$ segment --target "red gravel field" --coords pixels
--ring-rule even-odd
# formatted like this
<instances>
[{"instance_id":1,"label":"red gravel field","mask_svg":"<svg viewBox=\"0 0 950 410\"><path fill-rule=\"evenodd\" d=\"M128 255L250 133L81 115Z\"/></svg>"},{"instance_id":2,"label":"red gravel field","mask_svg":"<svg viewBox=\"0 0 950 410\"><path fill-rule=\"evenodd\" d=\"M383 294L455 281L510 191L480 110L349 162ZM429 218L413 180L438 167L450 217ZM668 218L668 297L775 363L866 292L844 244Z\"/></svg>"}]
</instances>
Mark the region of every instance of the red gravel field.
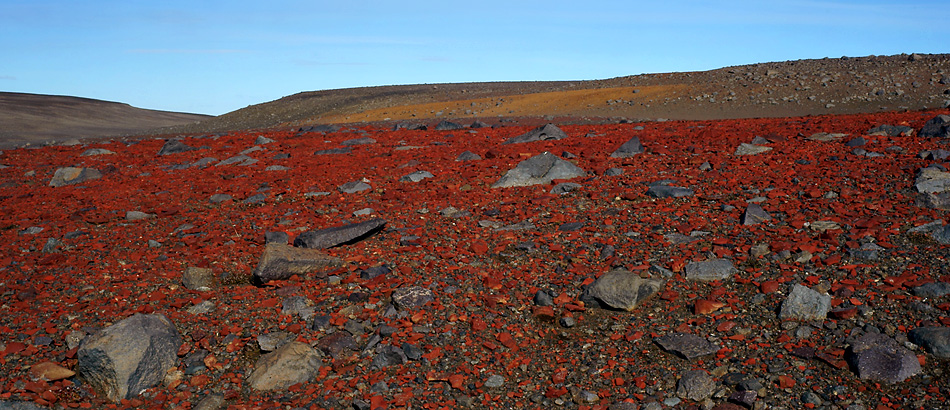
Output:
<instances>
[{"instance_id":1,"label":"red gravel field","mask_svg":"<svg viewBox=\"0 0 950 410\"><path fill-rule=\"evenodd\" d=\"M582 125L561 122L532 135L533 126L514 123L473 128L467 123L417 129L357 125L114 140L2 150L0 162L0 408L21 409L734 409L944 409L950 390L950 226L950 186L947 109L778 118L695 121L678 120Z\"/></svg>"}]
</instances>

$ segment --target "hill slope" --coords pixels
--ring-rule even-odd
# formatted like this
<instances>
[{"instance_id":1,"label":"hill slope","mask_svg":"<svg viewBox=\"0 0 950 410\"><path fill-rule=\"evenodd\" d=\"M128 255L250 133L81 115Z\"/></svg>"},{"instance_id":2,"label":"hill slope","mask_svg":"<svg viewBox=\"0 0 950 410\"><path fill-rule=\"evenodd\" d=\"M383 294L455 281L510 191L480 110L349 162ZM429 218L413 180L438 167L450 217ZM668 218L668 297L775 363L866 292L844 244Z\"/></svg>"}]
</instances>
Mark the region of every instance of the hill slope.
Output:
<instances>
[{"instance_id":1,"label":"hill slope","mask_svg":"<svg viewBox=\"0 0 950 410\"><path fill-rule=\"evenodd\" d=\"M272 128L320 123L347 123L397 121L433 122L441 119L488 120L504 117L567 117L575 120L630 119L717 119L876 112L892 110L939 108L946 106L950 67L950 54L920 55L906 55L804 60L755 64L698 72L635 75L604 80L576 81L472 83L388 86L305 92L238 110L197 124L169 129L174 132L215 132L242 129Z\"/></svg>"},{"instance_id":2,"label":"hill slope","mask_svg":"<svg viewBox=\"0 0 950 410\"><path fill-rule=\"evenodd\" d=\"M132 135L140 134L150 129L197 122L210 117L205 115L150 110L133 107L127 104L77 97L0 92L0 123L4 124L0 132L0 145L11 146L48 141L53 141L77 138Z\"/></svg>"}]
</instances>

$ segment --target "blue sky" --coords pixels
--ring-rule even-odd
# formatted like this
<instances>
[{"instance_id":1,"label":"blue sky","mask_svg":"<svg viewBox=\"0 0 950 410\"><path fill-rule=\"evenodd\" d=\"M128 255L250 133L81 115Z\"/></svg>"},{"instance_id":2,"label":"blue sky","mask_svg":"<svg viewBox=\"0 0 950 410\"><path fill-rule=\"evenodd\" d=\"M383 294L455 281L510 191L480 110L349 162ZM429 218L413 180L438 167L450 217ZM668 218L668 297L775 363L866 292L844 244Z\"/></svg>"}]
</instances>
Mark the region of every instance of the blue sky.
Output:
<instances>
[{"instance_id":1,"label":"blue sky","mask_svg":"<svg viewBox=\"0 0 950 410\"><path fill-rule=\"evenodd\" d=\"M704 70L751 63L828 57L950 52L950 27L944 19L945 0L839 1L758 0L752 1L493 1L338 1L67 0L0 0L0 91L80 96L128 103L136 107L217 115L303 91L378 85L452 82L598 79L645 73Z\"/></svg>"}]
</instances>

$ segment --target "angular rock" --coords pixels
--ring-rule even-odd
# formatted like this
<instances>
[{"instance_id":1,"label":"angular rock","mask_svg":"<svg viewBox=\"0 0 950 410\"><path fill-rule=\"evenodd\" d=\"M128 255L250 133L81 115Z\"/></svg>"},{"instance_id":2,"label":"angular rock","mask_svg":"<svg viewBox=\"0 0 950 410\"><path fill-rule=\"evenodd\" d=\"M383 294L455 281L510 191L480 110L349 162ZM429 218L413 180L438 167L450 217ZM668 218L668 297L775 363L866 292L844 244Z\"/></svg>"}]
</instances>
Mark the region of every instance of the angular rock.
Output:
<instances>
[{"instance_id":1,"label":"angular rock","mask_svg":"<svg viewBox=\"0 0 950 410\"><path fill-rule=\"evenodd\" d=\"M93 168L64 167L56 170L53 177L50 182L49 185L53 187L58 187L77 184L96 179L101 178L102 174L97 170Z\"/></svg>"},{"instance_id":2,"label":"angular rock","mask_svg":"<svg viewBox=\"0 0 950 410\"><path fill-rule=\"evenodd\" d=\"M321 357L317 350L304 343L294 341L286 344L274 351L261 357L255 365L255 369L247 380L248 385L254 390L263 391L283 390L295 384L310 381L319 372Z\"/></svg>"},{"instance_id":3,"label":"angular rock","mask_svg":"<svg viewBox=\"0 0 950 410\"><path fill-rule=\"evenodd\" d=\"M831 307L831 296L826 294L821 294L816 291L802 285L796 284L781 306L779 317L784 320L819 321L825 319Z\"/></svg>"},{"instance_id":4,"label":"angular rock","mask_svg":"<svg viewBox=\"0 0 950 410\"><path fill-rule=\"evenodd\" d=\"M950 138L950 115L939 115L926 122L919 132L919 136L924 137Z\"/></svg>"},{"instance_id":5,"label":"angular rock","mask_svg":"<svg viewBox=\"0 0 950 410\"><path fill-rule=\"evenodd\" d=\"M267 244L257 266L253 272L253 276L263 283L272 280L283 280L295 275L302 275L314 273L320 273L330 269L342 266L344 262L337 258L331 257L316 249L307 249L310 247L296 247L290 246L285 243L272 242Z\"/></svg>"},{"instance_id":6,"label":"angular rock","mask_svg":"<svg viewBox=\"0 0 950 410\"><path fill-rule=\"evenodd\" d=\"M275 140L262 136L257 136L254 142L254 145L264 145L275 142Z\"/></svg>"},{"instance_id":7,"label":"angular rock","mask_svg":"<svg viewBox=\"0 0 950 410\"><path fill-rule=\"evenodd\" d=\"M315 249L324 249L346 244L351 244L367 238L382 230L388 221L380 218L374 218L367 221L318 230L304 232L296 237L293 244L296 247Z\"/></svg>"},{"instance_id":8,"label":"angular rock","mask_svg":"<svg viewBox=\"0 0 950 410\"><path fill-rule=\"evenodd\" d=\"M219 166L235 165L242 166L248 166L258 162L258 160L243 154L241 154L228 158L214 165Z\"/></svg>"},{"instance_id":9,"label":"angular rock","mask_svg":"<svg viewBox=\"0 0 950 410\"><path fill-rule=\"evenodd\" d=\"M867 333L852 342L849 359L861 379L869 380L886 383L899 383L915 375L921 371L921 367L918 358L908 349L889 336L878 333Z\"/></svg>"},{"instance_id":10,"label":"angular rock","mask_svg":"<svg viewBox=\"0 0 950 410\"><path fill-rule=\"evenodd\" d=\"M34 380L39 380L54 381L69 378L77 374L73 371L56 363L46 361L34 365L30 367L29 374L30 378ZM0 409L3 409L2 405L0 405Z\"/></svg>"},{"instance_id":11,"label":"angular rock","mask_svg":"<svg viewBox=\"0 0 950 410\"><path fill-rule=\"evenodd\" d=\"M230 195L226 194L214 194L208 199L212 203L219 203L231 200L234 198Z\"/></svg>"},{"instance_id":12,"label":"angular rock","mask_svg":"<svg viewBox=\"0 0 950 410\"><path fill-rule=\"evenodd\" d=\"M825 142L838 141L849 135L850 134L838 133L831 133L819 132L821 133L816 133L807 138L810 140L815 141Z\"/></svg>"},{"instance_id":13,"label":"angular rock","mask_svg":"<svg viewBox=\"0 0 950 410\"><path fill-rule=\"evenodd\" d=\"M264 352L272 352L290 342L294 341L296 337L296 334L284 331L276 331L257 336L257 340L260 350Z\"/></svg>"},{"instance_id":14,"label":"angular rock","mask_svg":"<svg viewBox=\"0 0 950 410\"><path fill-rule=\"evenodd\" d=\"M927 298L938 298L950 294L950 283L946 282L931 282L913 288L912 291L915 296Z\"/></svg>"},{"instance_id":15,"label":"angular rock","mask_svg":"<svg viewBox=\"0 0 950 410\"><path fill-rule=\"evenodd\" d=\"M355 193L364 191L368 190L372 188L368 183L360 181L352 181L342 185L337 189L342 193Z\"/></svg>"},{"instance_id":16,"label":"angular rock","mask_svg":"<svg viewBox=\"0 0 950 410\"><path fill-rule=\"evenodd\" d=\"M475 120L470 126L470 128L474 129L481 128L490 128L491 126L490 124L483 122L479 120Z\"/></svg>"},{"instance_id":17,"label":"angular rock","mask_svg":"<svg viewBox=\"0 0 950 410\"><path fill-rule=\"evenodd\" d=\"M694 401L701 401L712 396L715 391L716 387L715 379L710 374L703 370L697 369L685 372L681 377L677 386L677 396Z\"/></svg>"},{"instance_id":18,"label":"angular rock","mask_svg":"<svg viewBox=\"0 0 950 410\"><path fill-rule=\"evenodd\" d=\"M412 286L410 287L405 287L394 290L392 294L393 303L397 308L401 310L419 308L427 303L435 300L434 294L430 289L418 286Z\"/></svg>"},{"instance_id":19,"label":"angular rock","mask_svg":"<svg viewBox=\"0 0 950 410\"><path fill-rule=\"evenodd\" d=\"M224 409L226 403L224 394L217 394L213 393L206 396L199 401L192 410L217 410Z\"/></svg>"},{"instance_id":20,"label":"angular rock","mask_svg":"<svg viewBox=\"0 0 950 410\"><path fill-rule=\"evenodd\" d=\"M624 143L611 154L610 157L615 158L628 158L644 152L644 148L640 141L638 137L634 137Z\"/></svg>"},{"instance_id":21,"label":"angular rock","mask_svg":"<svg viewBox=\"0 0 950 410\"><path fill-rule=\"evenodd\" d=\"M950 327L943 327L931 326L929 327L920 327L913 330L908 334L908 339L913 343L924 348L927 351L937 357L944 359L950 358Z\"/></svg>"},{"instance_id":22,"label":"angular rock","mask_svg":"<svg viewBox=\"0 0 950 410\"><path fill-rule=\"evenodd\" d=\"M545 140L559 140L564 138L568 138L568 135L555 125L549 123L534 129L526 133L509 139L502 144L522 143Z\"/></svg>"},{"instance_id":23,"label":"angular rock","mask_svg":"<svg viewBox=\"0 0 950 410\"><path fill-rule=\"evenodd\" d=\"M587 292L603 304L615 309L631 311L640 304L654 295L662 288L664 282L656 279L643 279L638 274L622 269L615 269L604 274L588 287Z\"/></svg>"},{"instance_id":24,"label":"angular rock","mask_svg":"<svg viewBox=\"0 0 950 410\"><path fill-rule=\"evenodd\" d=\"M760 154L772 150L772 147L767 147L750 144L746 143L742 143L737 148L734 154L737 156L754 155Z\"/></svg>"},{"instance_id":25,"label":"angular rock","mask_svg":"<svg viewBox=\"0 0 950 410\"><path fill-rule=\"evenodd\" d=\"M720 349L705 339L692 333L671 333L657 338L653 340L665 350L676 354L687 359L691 359L715 353Z\"/></svg>"},{"instance_id":26,"label":"angular rock","mask_svg":"<svg viewBox=\"0 0 950 410\"><path fill-rule=\"evenodd\" d=\"M288 244L290 239L288 233L281 231L269 231L265 233L265 244L271 243Z\"/></svg>"},{"instance_id":27,"label":"angular rock","mask_svg":"<svg viewBox=\"0 0 950 410\"><path fill-rule=\"evenodd\" d=\"M400 182L418 182L428 178L433 178L434 175L427 171L417 171L404 176L399 179Z\"/></svg>"},{"instance_id":28,"label":"angular rock","mask_svg":"<svg viewBox=\"0 0 950 410\"><path fill-rule=\"evenodd\" d=\"M135 397L143 390L156 386L164 379L166 372L176 364L178 351L182 343L182 339L174 325L164 315L156 314L145 315L136 314L99 331L83 340L77 352L78 362L76 366L77 372L83 380L104 396L114 402Z\"/></svg>"},{"instance_id":29,"label":"angular rock","mask_svg":"<svg viewBox=\"0 0 950 410\"><path fill-rule=\"evenodd\" d=\"M214 277L211 269L194 267L187 267L182 277L182 284L188 289L192 290L205 291L209 290L213 283Z\"/></svg>"},{"instance_id":30,"label":"angular rock","mask_svg":"<svg viewBox=\"0 0 950 410\"><path fill-rule=\"evenodd\" d=\"M753 225L771 220L771 216L757 203L753 203L748 205L741 218L741 223L744 225Z\"/></svg>"},{"instance_id":31,"label":"angular rock","mask_svg":"<svg viewBox=\"0 0 950 410\"><path fill-rule=\"evenodd\" d=\"M547 184L556 179L570 179L587 175L585 171L577 166L550 153L544 152L519 163L514 169L510 170L492 186L492 188L509 187L528 186L540 184Z\"/></svg>"},{"instance_id":32,"label":"angular rock","mask_svg":"<svg viewBox=\"0 0 950 410\"><path fill-rule=\"evenodd\" d=\"M720 280L725 280L731 278L737 271L732 262L726 259L712 259L698 262L692 262L685 265L684 269L687 280L704 281L704 282Z\"/></svg>"},{"instance_id":33,"label":"angular rock","mask_svg":"<svg viewBox=\"0 0 950 410\"><path fill-rule=\"evenodd\" d=\"M282 309L281 313L287 315L298 315L305 321L310 319L315 313L312 301L304 296L291 296L283 299L282 302Z\"/></svg>"},{"instance_id":34,"label":"angular rock","mask_svg":"<svg viewBox=\"0 0 950 410\"><path fill-rule=\"evenodd\" d=\"M674 198L685 197L694 195L694 191L690 189L681 187L671 186L671 180L664 180L651 183L646 193L649 196L656 198Z\"/></svg>"},{"instance_id":35,"label":"angular rock","mask_svg":"<svg viewBox=\"0 0 950 410\"><path fill-rule=\"evenodd\" d=\"M566 194L571 192L582 187L582 185L575 183L565 182L567 183L561 183L554 186L550 192L551 193L557 195Z\"/></svg>"},{"instance_id":36,"label":"angular rock","mask_svg":"<svg viewBox=\"0 0 950 410\"><path fill-rule=\"evenodd\" d=\"M478 160L482 160L481 156L478 155L470 151L463 151L455 160L455 161L460 162Z\"/></svg>"},{"instance_id":37,"label":"angular rock","mask_svg":"<svg viewBox=\"0 0 950 410\"><path fill-rule=\"evenodd\" d=\"M856 147L863 146L867 144L867 140L864 138L860 136L850 140L846 143L845 142L845 146L850 147Z\"/></svg>"},{"instance_id":38,"label":"angular rock","mask_svg":"<svg viewBox=\"0 0 950 410\"><path fill-rule=\"evenodd\" d=\"M907 126L897 126L885 124L871 129L866 133L869 135L881 135L894 137L907 136L914 136L915 129L911 127Z\"/></svg>"},{"instance_id":39,"label":"angular rock","mask_svg":"<svg viewBox=\"0 0 950 410\"><path fill-rule=\"evenodd\" d=\"M379 369L383 369L389 366L402 364L408 362L408 358L403 350L398 347L390 345L383 345L378 347L376 353L372 361L371 366Z\"/></svg>"},{"instance_id":40,"label":"angular rock","mask_svg":"<svg viewBox=\"0 0 950 410\"><path fill-rule=\"evenodd\" d=\"M99 148L92 148L83 152L80 156L88 156L109 155L114 154L116 153L107 149Z\"/></svg>"},{"instance_id":41,"label":"angular rock","mask_svg":"<svg viewBox=\"0 0 950 410\"><path fill-rule=\"evenodd\" d=\"M138 211L127 211L125 219L128 221L133 221L142 220L154 217L156 215Z\"/></svg>"},{"instance_id":42,"label":"angular rock","mask_svg":"<svg viewBox=\"0 0 950 410\"><path fill-rule=\"evenodd\" d=\"M368 137L360 137L362 138L349 139L341 142L340 145L346 146L363 145L375 144L377 142L375 139Z\"/></svg>"},{"instance_id":43,"label":"angular rock","mask_svg":"<svg viewBox=\"0 0 950 410\"><path fill-rule=\"evenodd\" d=\"M945 210L950 210L950 172L947 172L937 167L925 167L920 170L915 181L915 187L918 193L916 200L917 205L923 207Z\"/></svg>"},{"instance_id":44,"label":"angular rock","mask_svg":"<svg viewBox=\"0 0 950 410\"><path fill-rule=\"evenodd\" d=\"M352 153L352 148L348 146L340 148L335 148L323 150L314 151L314 155L322 155L343 154Z\"/></svg>"},{"instance_id":45,"label":"angular rock","mask_svg":"<svg viewBox=\"0 0 950 410\"><path fill-rule=\"evenodd\" d=\"M442 120L433 128L437 131L441 131L456 130L464 128L463 125L445 120Z\"/></svg>"},{"instance_id":46,"label":"angular rock","mask_svg":"<svg viewBox=\"0 0 950 410\"><path fill-rule=\"evenodd\" d=\"M173 139L174 140L167 140L163 145L158 154L162 156L172 154L197 150L197 148L192 147L185 144L182 141Z\"/></svg>"}]
</instances>

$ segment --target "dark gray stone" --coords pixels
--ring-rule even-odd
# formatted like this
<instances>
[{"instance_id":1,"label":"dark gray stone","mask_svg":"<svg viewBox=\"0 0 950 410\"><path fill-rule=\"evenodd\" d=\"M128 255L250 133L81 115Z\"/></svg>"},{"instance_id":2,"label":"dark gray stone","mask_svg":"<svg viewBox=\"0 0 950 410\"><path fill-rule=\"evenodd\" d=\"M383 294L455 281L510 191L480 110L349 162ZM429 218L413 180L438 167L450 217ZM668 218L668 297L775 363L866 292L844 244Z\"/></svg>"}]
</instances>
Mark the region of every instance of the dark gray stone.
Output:
<instances>
[{"instance_id":1,"label":"dark gray stone","mask_svg":"<svg viewBox=\"0 0 950 410\"><path fill-rule=\"evenodd\" d=\"M136 314L99 331L83 340L77 352L78 361L76 368L80 377L94 389L113 402L135 397L143 390L156 386L163 380L167 371L178 363L177 353L182 343L182 339L172 322L163 315L157 314L146 315Z\"/></svg>"},{"instance_id":2,"label":"dark gray stone","mask_svg":"<svg viewBox=\"0 0 950 410\"><path fill-rule=\"evenodd\" d=\"M487 128L491 127L491 125L486 123L479 120L475 120L470 126L470 128L474 129L481 128Z\"/></svg>"},{"instance_id":3,"label":"dark gray stone","mask_svg":"<svg viewBox=\"0 0 950 410\"><path fill-rule=\"evenodd\" d=\"M324 249L346 244L351 244L364 239L382 230L388 221L379 218L375 218L363 222L305 232L297 236L294 241L293 246L314 249Z\"/></svg>"},{"instance_id":4,"label":"dark gray stone","mask_svg":"<svg viewBox=\"0 0 950 410\"><path fill-rule=\"evenodd\" d=\"M421 359L424 353L421 348L420 348L415 345L407 343L403 343L401 347L407 358L414 361Z\"/></svg>"},{"instance_id":5,"label":"dark gray stone","mask_svg":"<svg viewBox=\"0 0 950 410\"><path fill-rule=\"evenodd\" d=\"M232 196L227 194L214 194L209 199L211 203L219 203L227 201L232 200Z\"/></svg>"},{"instance_id":6,"label":"dark gray stone","mask_svg":"<svg viewBox=\"0 0 950 410\"><path fill-rule=\"evenodd\" d=\"M509 139L502 144L522 143L545 140L559 140L564 138L568 138L568 135L555 125L549 123L534 129L526 133Z\"/></svg>"},{"instance_id":7,"label":"dark gray stone","mask_svg":"<svg viewBox=\"0 0 950 410\"><path fill-rule=\"evenodd\" d=\"M353 182L348 182L337 188L342 193L355 193L364 191L368 190L372 188L369 184L361 181L351 181Z\"/></svg>"},{"instance_id":8,"label":"dark gray stone","mask_svg":"<svg viewBox=\"0 0 950 410\"><path fill-rule=\"evenodd\" d=\"M927 121L919 132L919 136L924 137L950 138L950 115L939 115Z\"/></svg>"},{"instance_id":9,"label":"dark gray stone","mask_svg":"<svg viewBox=\"0 0 950 410\"><path fill-rule=\"evenodd\" d=\"M39 406L31 402L26 401L4 400L0 400L0 410L50 410L45 407Z\"/></svg>"},{"instance_id":10,"label":"dark gray stone","mask_svg":"<svg viewBox=\"0 0 950 410\"><path fill-rule=\"evenodd\" d=\"M908 349L889 336L879 333L867 333L852 342L849 359L861 379L870 380L885 383L899 383L915 375L921 371L921 367L918 358Z\"/></svg>"},{"instance_id":11,"label":"dark gray stone","mask_svg":"<svg viewBox=\"0 0 950 410\"><path fill-rule=\"evenodd\" d=\"M950 283L946 282L931 282L913 288L912 291L915 296L927 298L938 298L950 294Z\"/></svg>"},{"instance_id":12,"label":"dark gray stone","mask_svg":"<svg viewBox=\"0 0 950 410\"><path fill-rule=\"evenodd\" d=\"M741 218L741 223L744 225L753 225L772 220L771 217L758 203L753 203L748 205Z\"/></svg>"},{"instance_id":13,"label":"dark gray stone","mask_svg":"<svg viewBox=\"0 0 950 410\"><path fill-rule=\"evenodd\" d=\"M621 168L610 168L606 170L605 170L603 175L606 176L618 176L623 174L624 170Z\"/></svg>"},{"instance_id":14,"label":"dark gray stone","mask_svg":"<svg viewBox=\"0 0 950 410\"><path fill-rule=\"evenodd\" d=\"M671 186L665 183L652 183L646 192L647 195L656 198L673 198L686 197L694 195L694 191L687 188Z\"/></svg>"},{"instance_id":15,"label":"dark gray stone","mask_svg":"<svg viewBox=\"0 0 950 410\"><path fill-rule=\"evenodd\" d=\"M554 186L550 192L551 193L556 195L560 195L569 193L573 191L582 187L582 185L577 183L565 182L566 183L561 183Z\"/></svg>"},{"instance_id":16,"label":"dark gray stone","mask_svg":"<svg viewBox=\"0 0 950 410\"><path fill-rule=\"evenodd\" d=\"M657 338L653 340L665 350L676 354L687 359L691 359L715 353L720 349L702 337L689 333L671 333Z\"/></svg>"},{"instance_id":17,"label":"dark gray stone","mask_svg":"<svg viewBox=\"0 0 950 410\"><path fill-rule=\"evenodd\" d=\"M826 294L821 294L807 287L796 284L781 306L779 318L785 320L820 321L825 319L831 307L831 296Z\"/></svg>"},{"instance_id":18,"label":"dark gray stone","mask_svg":"<svg viewBox=\"0 0 950 410\"><path fill-rule=\"evenodd\" d=\"M583 176L586 176L586 172L577 166L550 153L544 152L519 163L516 167L508 172L492 186L492 188L509 187L528 186L540 184L547 184L556 179L570 179Z\"/></svg>"},{"instance_id":19,"label":"dark gray stone","mask_svg":"<svg viewBox=\"0 0 950 410\"><path fill-rule=\"evenodd\" d=\"M867 140L865 138L861 137L856 137L856 138L849 140L845 145L848 147L856 147L863 146L867 144Z\"/></svg>"},{"instance_id":20,"label":"dark gray stone","mask_svg":"<svg viewBox=\"0 0 950 410\"><path fill-rule=\"evenodd\" d=\"M359 271L361 279L366 280L373 279L377 277L386 275L392 272L392 270L387 264L381 264L383 265L376 266L366 269Z\"/></svg>"},{"instance_id":21,"label":"dark gray stone","mask_svg":"<svg viewBox=\"0 0 950 410\"><path fill-rule=\"evenodd\" d=\"M283 280L295 275L301 275L319 273L342 265L342 261L337 258L331 257L316 249L308 249L289 246L285 243L275 243L267 243L258 265L253 272L253 276L259 281L265 283L271 280Z\"/></svg>"},{"instance_id":22,"label":"dark gray stone","mask_svg":"<svg viewBox=\"0 0 950 410\"><path fill-rule=\"evenodd\" d=\"M376 354L372 361L371 366L378 369L383 369L390 366L402 364L407 362L408 358L404 351L398 347L390 345L381 345L376 350Z\"/></svg>"},{"instance_id":23,"label":"dark gray stone","mask_svg":"<svg viewBox=\"0 0 950 410\"><path fill-rule=\"evenodd\" d=\"M950 210L950 173L938 167L931 166L919 169L915 184L915 188L918 193L916 200L917 205L923 207L946 210Z\"/></svg>"},{"instance_id":24,"label":"dark gray stone","mask_svg":"<svg viewBox=\"0 0 950 410\"><path fill-rule=\"evenodd\" d=\"M314 155L322 155L343 154L352 153L352 148L348 146L345 147L328 149L324 150L319 150L314 152Z\"/></svg>"},{"instance_id":25,"label":"dark gray stone","mask_svg":"<svg viewBox=\"0 0 950 410\"><path fill-rule=\"evenodd\" d=\"M638 137L634 137L624 143L611 154L610 157L615 158L628 158L644 152L644 148L640 141Z\"/></svg>"},{"instance_id":26,"label":"dark gray stone","mask_svg":"<svg viewBox=\"0 0 950 410\"><path fill-rule=\"evenodd\" d=\"M275 331L260 335L256 338L260 350L264 352L270 352L296 339L296 334L284 331Z\"/></svg>"},{"instance_id":27,"label":"dark gray stone","mask_svg":"<svg viewBox=\"0 0 950 410\"><path fill-rule=\"evenodd\" d=\"M163 145L158 154L159 155L166 155L196 150L198 149L184 144L181 140L172 140L167 140Z\"/></svg>"},{"instance_id":28,"label":"dark gray stone","mask_svg":"<svg viewBox=\"0 0 950 410\"><path fill-rule=\"evenodd\" d=\"M603 304L615 309L631 311L640 304L654 295L662 288L664 282L656 279L643 279L638 274L622 269L615 269L604 274L588 287L587 292Z\"/></svg>"},{"instance_id":29,"label":"dark gray stone","mask_svg":"<svg viewBox=\"0 0 950 410\"><path fill-rule=\"evenodd\" d=\"M265 244L270 243L277 243L286 245L289 244L289 234L285 232L281 231L270 231L265 233Z\"/></svg>"},{"instance_id":30,"label":"dark gray stone","mask_svg":"<svg viewBox=\"0 0 950 410\"><path fill-rule=\"evenodd\" d=\"M548 291L542 290L538 290L535 295L533 299L534 304L538 306L554 306L552 295Z\"/></svg>"},{"instance_id":31,"label":"dark gray stone","mask_svg":"<svg viewBox=\"0 0 950 410\"><path fill-rule=\"evenodd\" d=\"M458 130L464 128L463 125L445 120L442 120L433 128L437 131L443 131Z\"/></svg>"},{"instance_id":32,"label":"dark gray stone","mask_svg":"<svg viewBox=\"0 0 950 410\"><path fill-rule=\"evenodd\" d=\"M428 178L433 178L434 176L433 174L427 171L417 171L404 176L399 179L400 182L418 182Z\"/></svg>"},{"instance_id":33,"label":"dark gray stone","mask_svg":"<svg viewBox=\"0 0 950 410\"><path fill-rule=\"evenodd\" d=\"M427 303L435 300L434 295L430 289L418 286L398 288L392 294L393 303L400 310L412 309L421 307Z\"/></svg>"},{"instance_id":34,"label":"dark gray stone","mask_svg":"<svg viewBox=\"0 0 950 410\"><path fill-rule=\"evenodd\" d=\"M97 170L93 168L64 167L56 170L53 177L50 182L49 185L53 187L59 187L77 184L92 180L101 178L102 174Z\"/></svg>"},{"instance_id":35,"label":"dark gray stone","mask_svg":"<svg viewBox=\"0 0 950 410\"><path fill-rule=\"evenodd\" d=\"M243 154L240 154L235 156L228 158L214 165L217 166L226 166L230 165L247 166L251 165L258 162L258 160Z\"/></svg>"},{"instance_id":36,"label":"dark gray stone","mask_svg":"<svg viewBox=\"0 0 950 410\"><path fill-rule=\"evenodd\" d=\"M309 320L315 313L312 301L304 296L290 296L282 299L282 309L281 313L287 315L297 315L305 321Z\"/></svg>"},{"instance_id":37,"label":"dark gray stone","mask_svg":"<svg viewBox=\"0 0 950 410\"><path fill-rule=\"evenodd\" d=\"M771 143L769 140L760 136L755 136L750 143L754 145L765 145Z\"/></svg>"},{"instance_id":38,"label":"dark gray stone","mask_svg":"<svg viewBox=\"0 0 950 410\"><path fill-rule=\"evenodd\" d=\"M923 348L935 356L944 359L950 358L950 327L934 327L920 327L909 332L908 337L911 342Z\"/></svg>"},{"instance_id":39,"label":"dark gray stone","mask_svg":"<svg viewBox=\"0 0 950 410\"><path fill-rule=\"evenodd\" d=\"M266 194L262 193L258 193L247 198L241 203L246 204L256 204L264 202L266 199Z\"/></svg>"},{"instance_id":40,"label":"dark gray stone","mask_svg":"<svg viewBox=\"0 0 950 410\"><path fill-rule=\"evenodd\" d=\"M708 281L725 280L731 278L737 271L732 262L726 259L713 259L705 261L692 262L685 265L684 269L687 280L704 281Z\"/></svg>"},{"instance_id":41,"label":"dark gray stone","mask_svg":"<svg viewBox=\"0 0 950 410\"><path fill-rule=\"evenodd\" d=\"M698 369L687 371L682 375L678 383L677 390L677 395L681 398L697 401L701 401L712 396L715 391L716 386L715 379L708 373L704 370Z\"/></svg>"},{"instance_id":42,"label":"dark gray stone","mask_svg":"<svg viewBox=\"0 0 950 410\"><path fill-rule=\"evenodd\" d=\"M914 136L915 129L908 126L899 126L889 125L885 124L871 129L866 133L869 135L884 135L893 137L908 136Z\"/></svg>"},{"instance_id":43,"label":"dark gray stone","mask_svg":"<svg viewBox=\"0 0 950 410\"><path fill-rule=\"evenodd\" d=\"M340 145L346 146L363 145L375 144L377 142L375 139L368 137L360 137L362 138L349 139L341 142Z\"/></svg>"},{"instance_id":44,"label":"dark gray stone","mask_svg":"<svg viewBox=\"0 0 950 410\"><path fill-rule=\"evenodd\" d=\"M478 155L470 151L464 151L457 157L455 161L462 162L466 161L481 160L482 158Z\"/></svg>"}]
</instances>

